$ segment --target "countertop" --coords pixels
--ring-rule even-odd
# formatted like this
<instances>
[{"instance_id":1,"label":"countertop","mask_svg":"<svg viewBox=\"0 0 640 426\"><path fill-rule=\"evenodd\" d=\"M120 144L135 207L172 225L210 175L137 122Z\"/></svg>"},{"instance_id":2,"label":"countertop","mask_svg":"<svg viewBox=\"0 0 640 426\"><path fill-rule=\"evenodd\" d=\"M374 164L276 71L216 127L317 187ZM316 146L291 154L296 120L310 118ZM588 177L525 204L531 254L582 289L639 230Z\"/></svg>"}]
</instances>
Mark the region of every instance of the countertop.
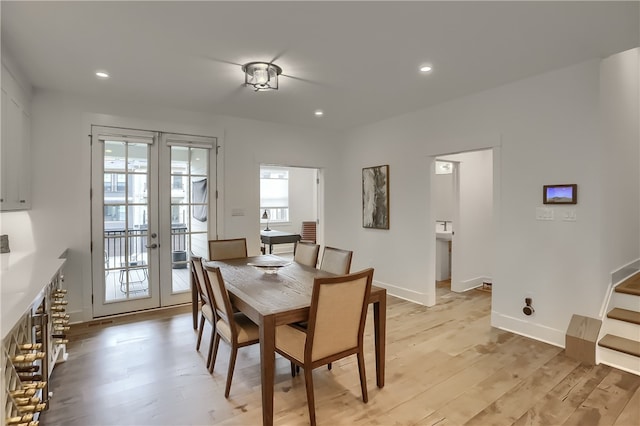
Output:
<instances>
[{"instance_id":1,"label":"countertop","mask_svg":"<svg viewBox=\"0 0 640 426\"><path fill-rule=\"evenodd\" d=\"M43 295L45 287L49 284L60 268L64 265L66 253L63 249L56 251L47 251L15 252L0 254L0 324L3 340L18 321L31 307L34 301Z\"/></svg>"}]
</instances>

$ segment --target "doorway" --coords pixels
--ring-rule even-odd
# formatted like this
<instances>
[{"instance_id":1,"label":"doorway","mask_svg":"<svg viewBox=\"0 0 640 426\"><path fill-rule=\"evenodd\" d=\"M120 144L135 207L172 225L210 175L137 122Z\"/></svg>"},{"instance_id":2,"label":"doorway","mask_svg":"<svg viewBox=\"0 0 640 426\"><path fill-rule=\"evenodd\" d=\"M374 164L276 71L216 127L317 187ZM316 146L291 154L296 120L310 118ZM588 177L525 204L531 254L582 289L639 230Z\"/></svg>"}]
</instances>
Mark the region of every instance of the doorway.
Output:
<instances>
[{"instance_id":1,"label":"doorway","mask_svg":"<svg viewBox=\"0 0 640 426\"><path fill-rule=\"evenodd\" d=\"M301 235L303 222L312 222L316 224L316 244L321 239L320 224L320 210L322 195L321 170L316 168L260 164L260 203L259 218L261 231L272 230ZM294 243L273 245L273 254L288 255L293 253Z\"/></svg>"},{"instance_id":2,"label":"doorway","mask_svg":"<svg viewBox=\"0 0 640 426\"><path fill-rule=\"evenodd\" d=\"M439 175L433 174L432 199L432 216L435 222L436 250L436 281L443 276L438 276L438 265L442 269L448 260L450 266L449 275L451 290L455 292L462 292L476 288L491 289L493 275L495 238L494 225L494 149L458 153L451 155L442 155L435 158L435 171L440 161L445 162L450 173L448 179L442 180L446 188L437 188ZM448 244L450 258L442 253ZM449 207L439 204L451 202Z\"/></svg>"},{"instance_id":3,"label":"doorway","mask_svg":"<svg viewBox=\"0 0 640 426\"><path fill-rule=\"evenodd\" d=\"M189 302L191 297L190 283L189 252L207 257L208 232L215 232L215 196L216 180L216 138L126 129L92 126L92 217L93 317L97 317L179 304Z\"/></svg>"}]
</instances>

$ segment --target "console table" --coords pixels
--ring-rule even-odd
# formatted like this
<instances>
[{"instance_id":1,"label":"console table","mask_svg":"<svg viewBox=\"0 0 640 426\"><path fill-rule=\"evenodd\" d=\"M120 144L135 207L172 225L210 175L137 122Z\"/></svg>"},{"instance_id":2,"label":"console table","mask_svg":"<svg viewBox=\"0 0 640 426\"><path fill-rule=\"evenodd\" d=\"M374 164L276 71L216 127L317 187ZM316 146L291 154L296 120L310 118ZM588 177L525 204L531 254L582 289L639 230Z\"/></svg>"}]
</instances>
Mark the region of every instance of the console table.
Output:
<instances>
[{"instance_id":1,"label":"console table","mask_svg":"<svg viewBox=\"0 0 640 426\"><path fill-rule=\"evenodd\" d=\"M269 247L269 254L272 254L273 246L274 244L295 243L301 240L301 235L299 234L273 230L265 231L267 230L261 230L261 241L263 245L262 249L262 253L266 255L266 245L270 246Z\"/></svg>"}]
</instances>

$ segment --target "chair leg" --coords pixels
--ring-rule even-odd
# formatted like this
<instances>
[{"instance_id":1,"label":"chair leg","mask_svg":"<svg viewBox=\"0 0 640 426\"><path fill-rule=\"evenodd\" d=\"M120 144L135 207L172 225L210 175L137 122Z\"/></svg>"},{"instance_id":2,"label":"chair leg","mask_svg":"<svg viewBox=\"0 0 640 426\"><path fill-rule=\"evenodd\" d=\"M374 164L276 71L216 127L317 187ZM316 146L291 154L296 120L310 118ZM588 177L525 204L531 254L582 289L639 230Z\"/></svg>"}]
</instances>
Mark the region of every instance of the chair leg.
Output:
<instances>
[{"instance_id":1,"label":"chair leg","mask_svg":"<svg viewBox=\"0 0 640 426\"><path fill-rule=\"evenodd\" d=\"M291 364L291 376L294 377L296 376L296 366L293 362L289 363Z\"/></svg>"},{"instance_id":2,"label":"chair leg","mask_svg":"<svg viewBox=\"0 0 640 426\"><path fill-rule=\"evenodd\" d=\"M328 370L332 370L332 363L328 363L327 366Z\"/></svg>"},{"instance_id":3,"label":"chair leg","mask_svg":"<svg viewBox=\"0 0 640 426\"><path fill-rule=\"evenodd\" d=\"M364 359L363 351L357 353L358 364L360 379L362 394L363 402L366 403L368 402L368 396L366 378Z\"/></svg>"},{"instance_id":4,"label":"chair leg","mask_svg":"<svg viewBox=\"0 0 640 426\"><path fill-rule=\"evenodd\" d=\"M228 369L226 386L225 393L225 398L229 398L230 389L232 381L233 375L236 359L238 347L235 345L231 345L231 351L229 365Z\"/></svg>"},{"instance_id":5,"label":"chair leg","mask_svg":"<svg viewBox=\"0 0 640 426\"><path fill-rule=\"evenodd\" d=\"M210 338L209 350L208 351L206 367L209 369L212 359L214 344L214 342L216 334L215 329L212 329L212 332Z\"/></svg>"},{"instance_id":6,"label":"chair leg","mask_svg":"<svg viewBox=\"0 0 640 426\"><path fill-rule=\"evenodd\" d=\"M198 329L198 335L197 339L196 350L198 351L200 347L205 319L204 315L202 315L200 321L200 323Z\"/></svg>"},{"instance_id":7,"label":"chair leg","mask_svg":"<svg viewBox=\"0 0 640 426\"><path fill-rule=\"evenodd\" d=\"M313 384L313 379L312 375L313 371L311 368L305 368L304 370L306 391L307 394L308 410L309 408L310 426L316 426L315 409L314 393Z\"/></svg>"},{"instance_id":8,"label":"chair leg","mask_svg":"<svg viewBox=\"0 0 640 426\"><path fill-rule=\"evenodd\" d=\"M217 355L220 338L220 336L216 333L214 333L213 342L213 351L210 358L209 368L209 372L212 373L214 368L215 362Z\"/></svg>"}]
</instances>

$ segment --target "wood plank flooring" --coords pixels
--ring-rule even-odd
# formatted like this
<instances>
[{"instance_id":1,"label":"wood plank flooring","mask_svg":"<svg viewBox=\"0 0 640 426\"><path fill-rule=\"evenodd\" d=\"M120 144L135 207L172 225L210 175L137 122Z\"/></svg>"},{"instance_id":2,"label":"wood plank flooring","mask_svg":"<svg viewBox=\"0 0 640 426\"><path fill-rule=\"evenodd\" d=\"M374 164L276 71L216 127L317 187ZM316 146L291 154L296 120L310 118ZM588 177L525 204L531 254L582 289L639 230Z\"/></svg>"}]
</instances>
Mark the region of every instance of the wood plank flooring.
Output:
<instances>
[{"instance_id":1,"label":"wood plank flooring","mask_svg":"<svg viewBox=\"0 0 640 426\"><path fill-rule=\"evenodd\" d=\"M605 366L588 366L566 357L562 349L490 327L490 293L474 290L461 294L451 293L445 283L438 286L438 305L428 308L390 297L388 301L386 385L383 389L376 388L372 320L368 318L365 345L369 403L362 404L355 356L336 362L331 371L321 367L314 371L317 422L321 425L603 425L630 426L640 424L640 377ZM55 367L52 377L53 398L49 409L41 418L41 425L172 425L261 425L259 345L239 349L230 399L223 398L229 352L228 345L221 343L214 374L209 375L204 365L211 329L206 327L200 352L195 351L196 338L188 306L176 309L146 313L71 327L68 361ZM308 417L303 376L291 377L289 363L277 355L276 364L274 415L276 425L308 425Z\"/></svg>"}]
</instances>

